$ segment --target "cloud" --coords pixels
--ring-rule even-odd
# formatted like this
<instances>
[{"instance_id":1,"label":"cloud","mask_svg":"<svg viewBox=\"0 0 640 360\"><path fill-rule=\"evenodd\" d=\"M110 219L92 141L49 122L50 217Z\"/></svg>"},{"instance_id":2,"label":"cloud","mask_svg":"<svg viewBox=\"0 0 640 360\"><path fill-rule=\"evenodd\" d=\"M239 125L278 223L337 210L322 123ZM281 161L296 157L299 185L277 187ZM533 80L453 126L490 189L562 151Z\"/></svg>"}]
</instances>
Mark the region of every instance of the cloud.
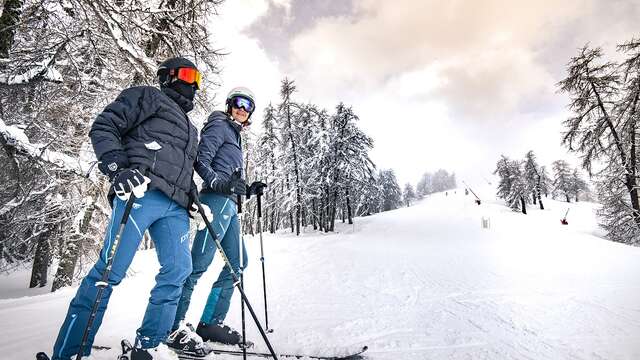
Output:
<instances>
[{"instance_id":1,"label":"cloud","mask_svg":"<svg viewBox=\"0 0 640 360\"><path fill-rule=\"evenodd\" d=\"M637 20L640 16L640 3L632 0L542 0L534 2L522 0L444 1L329 0L325 2L252 0L256 14L249 14L250 22L234 28L247 38L233 44L234 52L242 54L239 68L244 68L246 62L265 69L253 76L265 83L265 95L277 102L277 87L282 76L296 80L298 100L314 102L331 110L339 100L353 105L363 127L376 140L374 159L381 167L394 167L402 181L416 181L422 171L442 167L472 174L480 168L490 171L501 152L517 158L530 149L543 153L543 158L565 157L566 153L559 145L562 119L567 116L565 96L557 93L556 83L565 76L565 65L584 43L603 45L608 52L618 43L638 34ZM251 7L241 2L233 2L239 14Z\"/></svg>"},{"instance_id":2,"label":"cloud","mask_svg":"<svg viewBox=\"0 0 640 360\"><path fill-rule=\"evenodd\" d=\"M210 30L214 35L215 46L229 54L222 57L219 65L221 72L219 81L221 85L217 92L216 98L222 106L227 93L234 87L243 86L250 88L256 96L257 111L251 116L258 128L261 122L254 120L262 118L262 112L270 100L277 99L279 91L279 84L282 74L278 61L267 53L258 40L246 34L247 28L266 14L269 8L269 2L265 0L247 0L242 2L234 1L224 2L219 11L220 16L215 17L210 24ZM280 5L287 7L289 2L284 0L279 0Z\"/></svg>"}]
</instances>

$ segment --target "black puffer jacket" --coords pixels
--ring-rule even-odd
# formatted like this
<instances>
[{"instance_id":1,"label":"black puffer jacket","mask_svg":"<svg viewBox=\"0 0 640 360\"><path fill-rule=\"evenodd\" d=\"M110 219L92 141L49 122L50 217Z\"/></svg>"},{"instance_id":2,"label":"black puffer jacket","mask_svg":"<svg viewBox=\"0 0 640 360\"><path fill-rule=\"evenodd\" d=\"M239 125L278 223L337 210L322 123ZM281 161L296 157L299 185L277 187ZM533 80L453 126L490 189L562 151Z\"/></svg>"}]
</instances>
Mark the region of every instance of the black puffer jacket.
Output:
<instances>
[{"instance_id":1,"label":"black puffer jacket","mask_svg":"<svg viewBox=\"0 0 640 360\"><path fill-rule=\"evenodd\" d=\"M193 108L193 103L170 88L159 89L149 86L127 88L96 117L89 134L97 157L101 162L101 170L106 173L113 173L114 168L136 168L151 179L150 188L158 189L184 207L188 207L190 193L195 187L193 180L193 165L197 154L198 140L197 130L190 122L186 113Z\"/></svg>"}]
</instances>

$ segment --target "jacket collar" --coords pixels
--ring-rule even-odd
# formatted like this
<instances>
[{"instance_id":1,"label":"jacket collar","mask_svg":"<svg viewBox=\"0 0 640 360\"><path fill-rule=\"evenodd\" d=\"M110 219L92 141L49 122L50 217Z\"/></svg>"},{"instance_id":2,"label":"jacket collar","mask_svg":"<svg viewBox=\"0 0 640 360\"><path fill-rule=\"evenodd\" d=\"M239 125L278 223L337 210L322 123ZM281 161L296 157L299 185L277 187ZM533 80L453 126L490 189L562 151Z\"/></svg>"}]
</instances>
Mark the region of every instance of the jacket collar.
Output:
<instances>
[{"instance_id":1,"label":"jacket collar","mask_svg":"<svg viewBox=\"0 0 640 360\"><path fill-rule=\"evenodd\" d=\"M236 132L237 132L239 135L243 128L242 124L239 123L234 120L231 115L225 113L226 116L228 121Z\"/></svg>"},{"instance_id":2,"label":"jacket collar","mask_svg":"<svg viewBox=\"0 0 640 360\"><path fill-rule=\"evenodd\" d=\"M162 87L161 90L181 107L184 112L187 113L193 109L194 107L193 102L183 96L174 90L168 87Z\"/></svg>"}]
</instances>

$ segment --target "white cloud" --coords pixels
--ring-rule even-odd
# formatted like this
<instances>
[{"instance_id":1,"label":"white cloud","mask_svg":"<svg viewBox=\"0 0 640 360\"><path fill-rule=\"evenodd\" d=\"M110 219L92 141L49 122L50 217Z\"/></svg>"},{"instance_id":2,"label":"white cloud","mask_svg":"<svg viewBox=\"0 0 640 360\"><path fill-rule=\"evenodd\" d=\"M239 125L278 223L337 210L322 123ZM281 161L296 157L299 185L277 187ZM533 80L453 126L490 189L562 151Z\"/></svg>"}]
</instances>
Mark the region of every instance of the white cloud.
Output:
<instances>
[{"instance_id":1,"label":"white cloud","mask_svg":"<svg viewBox=\"0 0 640 360\"><path fill-rule=\"evenodd\" d=\"M617 0L517 1L487 0L418 1L354 0L354 11L350 14L316 17L305 27L296 27L298 33L288 34L280 28L268 29L271 42L276 37L278 50L263 49L258 41L242 32L268 12L269 0L227 1L221 10L220 22L215 26L218 43L233 53L223 59L223 90L240 83L256 89L259 99L277 101L280 80L285 74L296 81L299 100L313 102L331 110L340 100L352 106L361 119L361 125L375 141L374 159L380 167L393 167L402 182L416 182L423 171L444 168L455 171L464 179L488 177L501 153L513 157L522 157L527 150L535 150L543 161L550 162L559 158L571 158L559 144L562 119L566 118L565 97L556 93L555 83L564 75L564 65L580 46L589 41L609 47L634 35L640 7L632 1ZM292 0L271 0L271 4L285 9L283 22L273 21L267 24L286 24L292 19L310 18L295 13ZM271 58L277 54L281 64Z\"/></svg>"}]
</instances>

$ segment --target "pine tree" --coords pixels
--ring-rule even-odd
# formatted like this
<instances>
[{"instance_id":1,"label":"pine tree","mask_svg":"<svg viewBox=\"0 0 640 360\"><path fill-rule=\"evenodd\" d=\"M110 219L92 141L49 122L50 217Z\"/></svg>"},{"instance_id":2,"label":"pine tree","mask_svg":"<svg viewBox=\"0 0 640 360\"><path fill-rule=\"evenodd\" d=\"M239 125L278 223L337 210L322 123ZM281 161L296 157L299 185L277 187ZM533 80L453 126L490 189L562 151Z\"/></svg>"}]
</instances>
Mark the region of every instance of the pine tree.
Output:
<instances>
[{"instance_id":1,"label":"pine tree","mask_svg":"<svg viewBox=\"0 0 640 360\"><path fill-rule=\"evenodd\" d=\"M541 166L539 170L540 177L539 178L539 185L540 193L544 194L546 198L550 192L550 187L552 183L552 181L549 176L545 166Z\"/></svg>"},{"instance_id":2,"label":"pine tree","mask_svg":"<svg viewBox=\"0 0 640 360\"><path fill-rule=\"evenodd\" d=\"M378 182L382 193L381 195L382 201L382 211L387 211L399 208L402 203L402 192L398 184L394 171L391 168L386 170L381 170L379 174Z\"/></svg>"},{"instance_id":3,"label":"pine tree","mask_svg":"<svg viewBox=\"0 0 640 360\"><path fill-rule=\"evenodd\" d=\"M530 198L527 194L528 188L521 169L522 167L522 162L510 159L503 155L496 165L496 170L493 172L500 177L498 188L497 196L505 200L508 206L514 210L520 210L526 215L526 204L530 203Z\"/></svg>"},{"instance_id":4,"label":"pine tree","mask_svg":"<svg viewBox=\"0 0 640 360\"><path fill-rule=\"evenodd\" d=\"M577 168L573 170L570 179L570 194L574 197L576 202L579 202L579 193L588 191L588 186L586 182L582 179L579 173Z\"/></svg>"},{"instance_id":5,"label":"pine tree","mask_svg":"<svg viewBox=\"0 0 640 360\"><path fill-rule=\"evenodd\" d=\"M571 188L572 187L571 180L571 170L569 165L566 161L562 160L557 160L552 163L552 168L554 173L553 186L553 194L558 195L562 195L566 198L566 202L570 202Z\"/></svg>"},{"instance_id":6,"label":"pine tree","mask_svg":"<svg viewBox=\"0 0 640 360\"><path fill-rule=\"evenodd\" d=\"M412 185L410 183L406 183L403 193L403 200L404 204L408 207L416 200L416 195Z\"/></svg>"},{"instance_id":7,"label":"pine tree","mask_svg":"<svg viewBox=\"0 0 640 360\"><path fill-rule=\"evenodd\" d=\"M534 206L538 201L541 210L545 209L544 208L541 197L542 178L538 164L537 164L535 155L532 150L525 155L524 174L524 178L527 189L527 191L531 194Z\"/></svg>"},{"instance_id":8,"label":"pine tree","mask_svg":"<svg viewBox=\"0 0 640 360\"><path fill-rule=\"evenodd\" d=\"M416 187L416 191L419 197L423 197L430 194L434 192L433 189L433 176L430 172L425 172L422 176Z\"/></svg>"},{"instance_id":9,"label":"pine tree","mask_svg":"<svg viewBox=\"0 0 640 360\"><path fill-rule=\"evenodd\" d=\"M638 189L638 165L637 153L638 115L640 100L640 40L634 39L617 47L622 63L618 63L604 60L602 49L586 46L581 49L578 55L572 58L567 67L567 77L558 84L561 90L570 96L573 115L564 122L566 129L562 142L572 151L577 152L581 155L583 168L591 175L595 175L599 197L603 203L603 208L600 213L611 240L627 243L640 244L640 203ZM608 164L594 174L593 164Z\"/></svg>"}]
</instances>

